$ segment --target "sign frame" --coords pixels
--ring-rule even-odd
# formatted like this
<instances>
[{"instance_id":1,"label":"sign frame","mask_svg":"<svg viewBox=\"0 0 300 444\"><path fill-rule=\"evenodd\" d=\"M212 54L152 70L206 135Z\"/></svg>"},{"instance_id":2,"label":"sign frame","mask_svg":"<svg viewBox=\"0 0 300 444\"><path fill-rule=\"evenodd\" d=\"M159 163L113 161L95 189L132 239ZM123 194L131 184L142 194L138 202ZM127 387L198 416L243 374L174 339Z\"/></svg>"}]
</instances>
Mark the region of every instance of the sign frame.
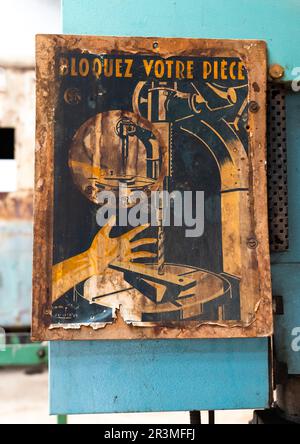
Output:
<instances>
[{"instance_id":1,"label":"sign frame","mask_svg":"<svg viewBox=\"0 0 300 444\"><path fill-rule=\"evenodd\" d=\"M89 36L39 35L37 39L37 127L34 229L33 309L32 334L33 340L88 340L111 339L169 339L255 337L270 336L272 332L272 306L267 216L266 157L266 85L267 59L265 42L254 40L208 40L194 39L103 37ZM54 67L57 48L61 51L73 51L88 52L94 54L145 54L167 58L175 55L199 57L216 55L220 57L239 57L248 70L248 101L249 105L248 128L250 198L252 215L252 232L243 233L242 242L246 252L246 267L253 271L256 282L256 292L249 301L244 302L243 310L252 314L246 324L234 322L201 322L194 321L181 325L166 325L140 328L126 323L120 316L111 324L99 329L83 325L79 328L57 327L51 324L51 299L53 252L53 205L54 183L54 142L55 120L54 112L58 93Z\"/></svg>"}]
</instances>

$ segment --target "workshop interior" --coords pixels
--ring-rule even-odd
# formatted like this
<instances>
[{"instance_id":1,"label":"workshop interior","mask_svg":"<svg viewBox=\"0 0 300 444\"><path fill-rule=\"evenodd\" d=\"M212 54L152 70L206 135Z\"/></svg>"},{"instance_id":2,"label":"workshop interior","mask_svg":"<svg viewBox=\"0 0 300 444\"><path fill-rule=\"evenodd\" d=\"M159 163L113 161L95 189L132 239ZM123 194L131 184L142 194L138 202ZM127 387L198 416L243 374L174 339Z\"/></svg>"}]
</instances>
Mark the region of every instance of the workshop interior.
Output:
<instances>
[{"instance_id":1,"label":"workshop interior","mask_svg":"<svg viewBox=\"0 0 300 444\"><path fill-rule=\"evenodd\" d=\"M110 0L12 0L1 5L0 98L0 424L101 424L105 438L135 437L133 424L153 424L154 437L196 439L199 424L300 424L300 238L298 184L300 180L300 62L298 53L300 0L217 0L211 3L200 0ZM165 424L163 437L158 424Z\"/></svg>"}]
</instances>

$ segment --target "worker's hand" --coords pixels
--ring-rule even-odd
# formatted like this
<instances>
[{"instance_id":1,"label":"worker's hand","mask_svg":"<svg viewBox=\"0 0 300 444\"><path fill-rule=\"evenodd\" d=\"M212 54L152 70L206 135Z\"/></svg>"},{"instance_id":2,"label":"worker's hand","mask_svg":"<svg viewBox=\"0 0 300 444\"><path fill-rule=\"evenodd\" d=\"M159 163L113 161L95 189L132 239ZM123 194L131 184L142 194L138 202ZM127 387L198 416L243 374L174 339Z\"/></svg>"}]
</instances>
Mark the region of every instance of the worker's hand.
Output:
<instances>
[{"instance_id":1,"label":"worker's hand","mask_svg":"<svg viewBox=\"0 0 300 444\"><path fill-rule=\"evenodd\" d=\"M112 217L105 226L101 228L101 229L95 237L90 248L87 252L90 268L91 266L91 274L95 275L103 273L108 267L110 263L118 258L121 262L129 262L137 259L152 258L156 257L157 254L144 250L132 251L138 247L142 247L146 245L154 245L158 240L154 238L144 238L134 241L134 238L148 228L149 224L137 227L118 237L112 238L110 236L111 231L115 224L115 217Z\"/></svg>"}]
</instances>

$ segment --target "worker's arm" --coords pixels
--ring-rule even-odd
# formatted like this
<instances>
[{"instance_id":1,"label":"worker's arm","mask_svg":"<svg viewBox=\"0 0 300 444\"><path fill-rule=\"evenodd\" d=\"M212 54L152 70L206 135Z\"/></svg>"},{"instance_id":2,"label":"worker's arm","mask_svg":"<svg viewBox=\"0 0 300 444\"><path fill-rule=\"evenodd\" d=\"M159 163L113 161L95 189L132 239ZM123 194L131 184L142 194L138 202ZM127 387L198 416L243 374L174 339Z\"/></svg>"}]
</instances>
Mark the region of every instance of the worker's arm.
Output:
<instances>
[{"instance_id":1,"label":"worker's arm","mask_svg":"<svg viewBox=\"0 0 300 444\"><path fill-rule=\"evenodd\" d=\"M109 235L115 220L112 220L99 231L88 250L53 266L52 273L52 303L76 285L94 275L100 275L106 270L111 262L118 258L123 261L130 261L136 259L152 257L156 257L156 253L145 251L132 252L132 250L147 244L154 244L158 241L153 238L146 238L131 242L134 238L148 227L149 225L139 226L116 238L111 238Z\"/></svg>"}]
</instances>

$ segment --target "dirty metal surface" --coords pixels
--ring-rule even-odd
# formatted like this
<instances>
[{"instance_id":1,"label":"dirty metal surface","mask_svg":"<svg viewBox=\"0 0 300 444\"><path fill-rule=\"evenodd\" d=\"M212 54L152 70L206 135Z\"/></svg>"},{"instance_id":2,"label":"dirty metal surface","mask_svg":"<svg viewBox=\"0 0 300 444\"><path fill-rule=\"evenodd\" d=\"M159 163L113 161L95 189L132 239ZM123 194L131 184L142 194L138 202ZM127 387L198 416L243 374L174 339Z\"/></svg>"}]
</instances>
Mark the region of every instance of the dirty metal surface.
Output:
<instances>
[{"instance_id":1,"label":"dirty metal surface","mask_svg":"<svg viewBox=\"0 0 300 444\"><path fill-rule=\"evenodd\" d=\"M6 328L25 327L29 327L31 322L31 299L32 291L31 282L32 260L32 252L33 232L32 221L21 220L7 221L0 220L0 240L1 244L0 255L0 325Z\"/></svg>"},{"instance_id":2,"label":"dirty metal surface","mask_svg":"<svg viewBox=\"0 0 300 444\"><path fill-rule=\"evenodd\" d=\"M288 225L288 199L287 164L287 156L286 107L285 103L286 97L286 89L284 84L270 82L268 85L268 98L267 127L268 177L268 196L269 218L269 226L270 248L272 252L280 252L288 250L289 246Z\"/></svg>"},{"instance_id":3,"label":"dirty metal surface","mask_svg":"<svg viewBox=\"0 0 300 444\"><path fill-rule=\"evenodd\" d=\"M20 191L9 193L0 193L0 220L32 220L33 216L33 190L28 190L26 191Z\"/></svg>"},{"instance_id":4,"label":"dirty metal surface","mask_svg":"<svg viewBox=\"0 0 300 444\"><path fill-rule=\"evenodd\" d=\"M32 261L33 225L32 223L33 191L22 191L24 192L4 193L0 193L0 241L1 245L0 252L0 326L7 328L20 328L29 327L31 322L31 316L32 282L31 283Z\"/></svg>"},{"instance_id":5,"label":"dirty metal surface","mask_svg":"<svg viewBox=\"0 0 300 444\"><path fill-rule=\"evenodd\" d=\"M39 36L37 42L37 140L36 157L33 339L117 339L243 337L268 336L272 331L272 320L267 220L265 117L266 63L266 45L258 41L239 41L61 36ZM178 232L148 230L147 225L123 231L119 227L97 226L95 216L99 207L96 190L117 191L121 181L134 188L150 191L175 189L198 191L202 187L209 198L204 204L209 216L203 236L192 243ZM202 69L194 79L191 65ZM160 73L167 58L171 61L164 73ZM156 250L144 247L154 244L158 235ZM220 63L225 59L227 68L226 72ZM106 61L106 75L101 76ZM142 75L143 67L151 73ZM187 153L179 151L183 144ZM111 60L111 74L107 72ZM140 154L146 148L147 156Z\"/></svg>"}]
</instances>

